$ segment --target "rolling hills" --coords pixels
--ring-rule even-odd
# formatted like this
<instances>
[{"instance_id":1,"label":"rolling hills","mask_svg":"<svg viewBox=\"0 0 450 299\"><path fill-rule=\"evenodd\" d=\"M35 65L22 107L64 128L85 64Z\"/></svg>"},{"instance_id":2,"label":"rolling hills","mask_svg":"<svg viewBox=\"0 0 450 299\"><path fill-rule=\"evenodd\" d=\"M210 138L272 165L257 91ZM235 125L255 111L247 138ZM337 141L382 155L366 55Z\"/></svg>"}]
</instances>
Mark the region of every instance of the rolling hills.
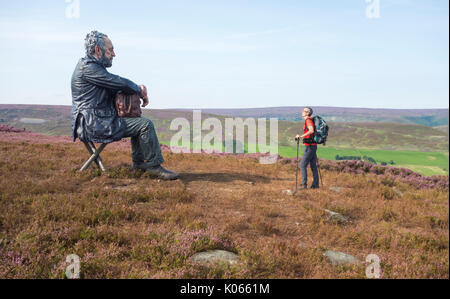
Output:
<instances>
[{"instance_id":1,"label":"rolling hills","mask_svg":"<svg viewBox=\"0 0 450 299\"><path fill-rule=\"evenodd\" d=\"M332 159L337 155L354 155L363 156L365 151L379 163L386 162L393 160L397 166L407 167L428 175L448 173L448 154L449 146L448 123L448 110L393 110L371 109L314 107L323 116L329 115L330 133L326 147L320 147L319 152L323 158ZM25 128L31 131L51 135L71 135L71 106L7 105L0 105L0 124L8 124L18 128ZM298 108L284 107L278 108L221 110L207 109L202 111L202 120L211 117L219 119L223 128L225 119L227 114L236 117L264 117L273 116L298 118ZM143 115L153 120L161 143L169 144L172 137L176 132L169 129L171 122L176 118L185 118L192 124L192 110L151 110L145 109ZM295 149L296 145L293 138L299 131L302 123L296 121L280 120L278 124L278 133L279 153L290 158L296 155ZM435 128L418 124L425 118L431 119L430 125L440 124L447 119L447 124ZM364 122L344 122L343 119L364 120ZM205 113L205 112L218 113L223 115Z\"/></svg>"},{"instance_id":2,"label":"rolling hills","mask_svg":"<svg viewBox=\"0 0 450 299\"><path fill-rule=\"evenodd\" d=\"M388 122L368 122L367 116L364 122L334 121L330 116L329 123L331 128L328 142L328 146L335 148L352 148L356 147L366 149L399 150L442 151L448 151L448 134L445 130L445 125L438 128L431 128L423 125ZM71 106L5 105L0 105L0 123L6 123L18 128L25 128L31 131L51 135L71 135L70 120ZM192 123L192 110L146 110L143 115L152 119L158 131L160 139L168 142L176 131L169 131L170 122L174 119L180 117L188 119ZM292 146L296 142L291 139L300 129L301 123L290 121L279 121L279 144L283 146ZM215 117L221 120L223 128L225 116L229 110L222 111L207 109L202 111L202 118ZM238 113L233 109L234 117L264 117L255 113L244 115L244 111ZM207 111L223 113L221 115L208 114ZM436 117L442 117L440 109ZM273 115L278 115L276 109ZM421 115L420 111L415 114Z\"/></svg>"},{"instance_id":3,"label":"rolling hills","mask_svg":"<svg viewBox=\"0 0 450 299\"><path fill-rule=\"evenodd\" d=\"M436 126L444 126L449 124L449 109L424 109L420 110L414 109L380 109L358 108L322 107L311 106L316 114L320 115L332 122L383 122L407 124L415 124L433 127ZM231 109L203 109L204 113L208 113L236 117L267 117L265 118L275 117L281 120L298 121L301 117L301 107L269 107L267 108Z\"/></svg>"}]
</instances>

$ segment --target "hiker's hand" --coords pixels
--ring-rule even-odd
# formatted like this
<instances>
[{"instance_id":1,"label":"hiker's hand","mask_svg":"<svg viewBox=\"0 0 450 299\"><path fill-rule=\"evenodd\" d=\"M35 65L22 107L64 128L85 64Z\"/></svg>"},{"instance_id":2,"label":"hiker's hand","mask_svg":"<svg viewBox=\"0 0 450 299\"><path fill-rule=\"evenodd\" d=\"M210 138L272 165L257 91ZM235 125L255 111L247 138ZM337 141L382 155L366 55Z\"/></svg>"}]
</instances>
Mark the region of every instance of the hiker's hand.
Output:
<instances>
[{"instance_id":1,"label":"hiker's hand","mask_svg":"<svg viewBox=\"0 0 450 299\"><path fill-rule=\"evenodd\" d=\"M295 138L296 141L300 140L301 136L297 134Z\"/></svg>"},{"instance_id":2,"label":"hiker's hand","mask_svg":"<svg viewBox=\"0 0 450 299\"><path fill-rule=\"evenodd\" d=\"M141 91L140 97L142 98L143 102L142 107L146 107L149 103L147 92L147 88L143 85L140 85Z\"/></svg>"}]
</instances>

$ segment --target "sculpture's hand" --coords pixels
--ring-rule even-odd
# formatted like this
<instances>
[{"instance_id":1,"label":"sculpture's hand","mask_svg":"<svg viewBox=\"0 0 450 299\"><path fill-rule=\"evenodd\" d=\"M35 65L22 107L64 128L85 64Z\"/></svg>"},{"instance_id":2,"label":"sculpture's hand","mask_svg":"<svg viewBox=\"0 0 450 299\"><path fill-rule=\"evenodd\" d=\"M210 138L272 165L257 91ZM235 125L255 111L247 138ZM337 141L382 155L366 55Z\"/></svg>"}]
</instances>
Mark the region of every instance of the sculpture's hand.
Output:
<instances>
[{"instance_id":1,"label":"sculpture's hand","mask_svg":"<svg viewBox=\"0 0 450 299\"><path fill-rule=\"evenodd\" d=\"M142 107L146 107L149 103L149 101L147 93L147 87L146 89L145 85L140 85L141 91L141 92L140 96L143 101Z\"/></svg>"},{"instance_id":2,"label":"sculpture's hand","mask_svg":"<svg viewBox=\"0 0 450 299\"><path fill-rule=\"evenodd\" d=\"M149 103L149 100L147 96L146 98L141 99L143 100L143 102L142 107L146 107Z\"/></svg>"}]
</instances>

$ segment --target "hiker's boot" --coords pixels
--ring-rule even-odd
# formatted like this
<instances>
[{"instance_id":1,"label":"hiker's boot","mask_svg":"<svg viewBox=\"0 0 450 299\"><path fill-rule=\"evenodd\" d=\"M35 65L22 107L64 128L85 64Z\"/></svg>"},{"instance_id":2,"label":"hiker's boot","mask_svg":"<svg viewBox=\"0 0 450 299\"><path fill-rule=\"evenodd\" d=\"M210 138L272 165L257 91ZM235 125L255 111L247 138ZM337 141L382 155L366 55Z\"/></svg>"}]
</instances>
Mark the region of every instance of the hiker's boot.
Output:
<instances>
[{"instance_id":1,"label":"hiker's boot","mask_svg":"<svg viewBox=\"0 0 450 299\"><path fill-rule=\"evenodd\" d=\"M308 189L307 185L302 185L296 190L307 190Z\"/></svg>"},{"instance_id":2,"label":"hiker's boot","mask_svg":"<svg viewBox=\"0 0 450 299\"><path fill-rule=\"evenodd\" d=\"M179 174L175 172L168 170L159 165L159 166L147 168L146 171L147 172L163 180L176 180L179 178Z\"/></svg>"},{"instance_id":3,"label":"hiker's boot","mask_svg":"<svg viewBox=\"0 0 450 299\"><path fill-rule=\"evenodd\" d=\"M151 165L147 162L134 162L133 160L132 166L132 170L140 170L144 171L154 166Z\"/></svg>"},{"instance_id":4,"label":"hiker's boot","mask_svg":"<svg viewBox=\"0 0 450 299\"><path fill-rule=\"evenodd\" d=\"M311 188L309 189L319 189L319 186L315 185L313 185L309 187Z\"/></svg>"}]
</instances>

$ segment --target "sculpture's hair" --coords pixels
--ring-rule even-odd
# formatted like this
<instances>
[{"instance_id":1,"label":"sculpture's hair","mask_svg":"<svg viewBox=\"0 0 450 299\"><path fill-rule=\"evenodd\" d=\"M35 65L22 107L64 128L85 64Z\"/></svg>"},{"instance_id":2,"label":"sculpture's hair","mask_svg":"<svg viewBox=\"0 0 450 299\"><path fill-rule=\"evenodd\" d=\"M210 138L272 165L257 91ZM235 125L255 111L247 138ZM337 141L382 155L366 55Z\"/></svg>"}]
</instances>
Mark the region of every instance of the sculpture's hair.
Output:
<instances>
[{"instance_id":1,"label":"sculpture's hair","mask_svg":"<svg viewBox=\"0 0 450 299\"><path fill-rule=\"evenodd\" d=\"M105 50L105 37L109 37L105 34L101 33L97 31L93 31L89 33L88 33L85 39L85 44L86 54L91 55L95 54L95 46L99 46L103 53Z\"/></svg>"},{"instance_id":2,"label":"sculpture's hair","mask_svg":"<svg viewBox=\"0 0 450 299\"><path fill-rule=\"evenodd\" d=\"M308 116L311 116L313 113L313 109L309 107L305 107L304 110L304 111L308 113Z\"/></svg>"}]
</instances>

